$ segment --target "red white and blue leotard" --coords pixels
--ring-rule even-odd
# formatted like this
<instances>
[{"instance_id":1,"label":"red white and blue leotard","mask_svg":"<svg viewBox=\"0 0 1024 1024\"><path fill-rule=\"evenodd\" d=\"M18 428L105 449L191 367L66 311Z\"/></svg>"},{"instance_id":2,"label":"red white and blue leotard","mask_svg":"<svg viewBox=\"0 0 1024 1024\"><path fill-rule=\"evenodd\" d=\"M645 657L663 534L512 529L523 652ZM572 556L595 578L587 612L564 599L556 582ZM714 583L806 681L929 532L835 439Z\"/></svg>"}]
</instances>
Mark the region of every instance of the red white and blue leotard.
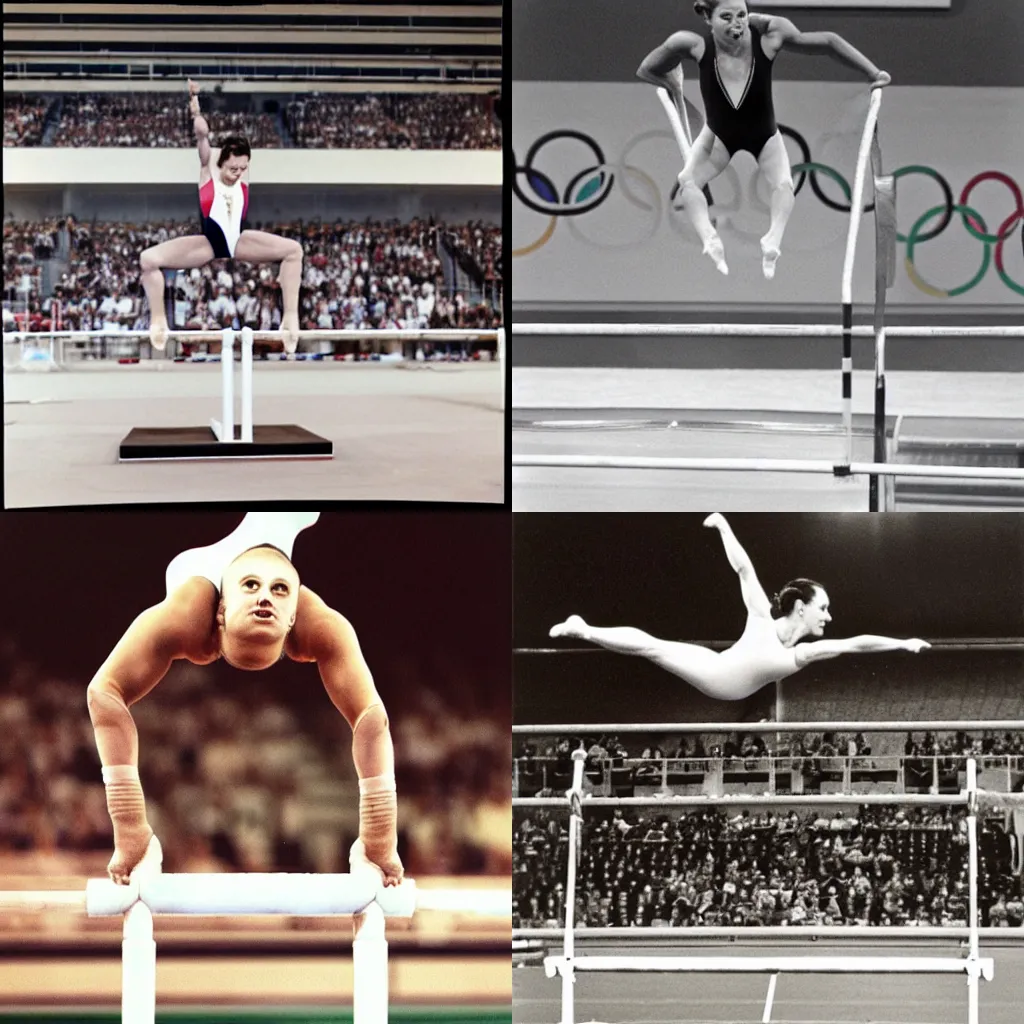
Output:
<instances>
[{"instance_id":1,"label":"red white and blue leotard","mask_svg":"<svg viewBox=\"0 0 1024 1024\"><path fill-rule=\"evenodd\" d=\"M199 187L199 199L202 234L210 241L216 259L232 258L241 232L247 228L246 218L249 196L249 186L240 180L233 185L225 185L216 176Z\"/></svg>"}]
</instances>

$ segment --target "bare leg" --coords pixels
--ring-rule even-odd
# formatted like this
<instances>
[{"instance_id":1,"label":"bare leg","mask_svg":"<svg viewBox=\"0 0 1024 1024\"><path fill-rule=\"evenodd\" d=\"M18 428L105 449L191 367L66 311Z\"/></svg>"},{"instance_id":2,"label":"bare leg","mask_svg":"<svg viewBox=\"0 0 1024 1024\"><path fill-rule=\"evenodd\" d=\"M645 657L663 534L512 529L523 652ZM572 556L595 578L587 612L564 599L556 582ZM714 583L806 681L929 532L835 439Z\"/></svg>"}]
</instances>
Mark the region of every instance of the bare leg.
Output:
<instances>
[{"instance_id":1,"label":"bare leg","mask_svg":"<svg viewBox=\"0 0 1024 1024\"><path fill-rule=\"evenodd\" d=\"M694 142L690 156L678 178L680 185L680 196L687 214L703 244L703 253L709 255L721 273L728 274L728 268L724 258L724 245L710 218L707 202L703 192L704 187L727 167L731 157L725 147L706 124Z\"/></svg>"},{"instance_id":2,"label":"bare leg","mask_svg":"<svg viewBox=\"0 0 1024 1024\"><path fill-rule=\"evenodd\" d=\"M154 348L161 351L165 348L168 334L168 327L164 302L164 287L163 268L188 269L202 267L212 260L214 255L210 242L202 235L191 235L172 239L143 251L140 256L140 281L146 294L150 309L150 341Z\"/></svg>"},{"instance_id":3,"label":"bare leg","mask_svg":"<svg viewBox=\"0 0 1024 1024\"><path fill-rule=\"evenodd\" d=\"M241 235L235 249L235 258L253 263L280 261L279 282L282 294L282 338L285 350L289 354L296 352L299 338L298 307L302 273L303 251L300 242L267 232L247 228Z\"/></svg>"},{"instance_id":4,"label":"bare leg","mask_svg":"<svg viewBox=\"0 0 1024 1024\"><path fill-rule=\"evenodd\" d=\"M774 277L776 263L781 253L781 242L795 203L794 192L788 156L780 133L776 133L766 144L758 158L759 166L771 190L770 204L771 216L769 231L761 240L763 275L770 280Z\"/></svg>"},{"instance_id":5,"label":"bare leg","mask_svg":"<svg viewBox=\"0 0 1024 1024\"><path fill-rule=\"evenodd\" d=\"M240 555L248 549L262 545L271 545L279 549L290 559L295 539L300 532L315 523L319 517L319 512L295 511L291 512L248 512L236 529L223 539L211 545L186 550L175 557L166 569L166 585L168 595L191 576L203 576L219 587L225 569Z\"/></svg>"},{"instance_id":6,"label":"bare leg","mask_svg":"<svg viewBox=\"0 0 1024 1024\"><path fill-rule=\"evenodd\" d=\"M717 673L719 655L715 652L697 645L662 640L634 627L592 627L579 616L574 615L548 632L551 637L578 637L619 654L641 656L700 689L713 685L712 676Z\"/></svg>"}]
</instances>

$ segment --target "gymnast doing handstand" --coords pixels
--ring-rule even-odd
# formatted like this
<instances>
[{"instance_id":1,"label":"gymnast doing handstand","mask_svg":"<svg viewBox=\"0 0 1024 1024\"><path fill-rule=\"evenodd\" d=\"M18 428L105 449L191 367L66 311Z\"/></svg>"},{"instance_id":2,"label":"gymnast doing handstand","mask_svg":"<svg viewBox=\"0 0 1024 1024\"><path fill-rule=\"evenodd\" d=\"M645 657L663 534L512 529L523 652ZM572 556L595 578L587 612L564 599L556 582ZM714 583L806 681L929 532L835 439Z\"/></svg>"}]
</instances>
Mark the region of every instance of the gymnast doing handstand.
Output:
<instances>
[{"instance_id":1,"label":"gymnast doing handstand","mask_svg":"<svg viewBox=\"0 0 1024 1024\"><path fill-rule=\"evenodd\" d=\"M578 614L551 628L549 636L580 638L617 653L642 656L711 697L724 700L743 700L768 684L785 679L810 664L844 654L903 650L916 653L931 646L921 639L900 640L882 636L862 635L847 639L800 641L809 637L820 638L831 619L828 596L822 585L806 578L793 580L770 602L758 580L752 562L723 516L715 512L704 521L704 527L718 529L730 564L739 577L742 595L747 611L746 626L738 642L720 653L702 646L658 639L634 627L590 627Z\"/></svg>"},{"instance_id":2,"label":"gymnast doing handstand","mask_svg":"<svg viewBox=\"0 0 1024 1024\"><path fill-rule=\"evenodd\" d=\"M116 847L107 870L113 881L124 885L154 845L159 857L159 845L149 824L140 780L138 735L129 708L157 685L177 659L204 666L221 658L238 669L260 671L284 659L316 663L329 697L352 728L352 758L360 781L359 836L352 855L377 866L387 886L399 884L404 872L397 850L397 803L393 746L388 717L351 624L300 581L290 557L297 534L317 521L318 512L250 512L233 532L215 544L182 552L166 568L166 598L137 616L88 685L87 701L101 763Z\"/></svg>"}]
</instances>

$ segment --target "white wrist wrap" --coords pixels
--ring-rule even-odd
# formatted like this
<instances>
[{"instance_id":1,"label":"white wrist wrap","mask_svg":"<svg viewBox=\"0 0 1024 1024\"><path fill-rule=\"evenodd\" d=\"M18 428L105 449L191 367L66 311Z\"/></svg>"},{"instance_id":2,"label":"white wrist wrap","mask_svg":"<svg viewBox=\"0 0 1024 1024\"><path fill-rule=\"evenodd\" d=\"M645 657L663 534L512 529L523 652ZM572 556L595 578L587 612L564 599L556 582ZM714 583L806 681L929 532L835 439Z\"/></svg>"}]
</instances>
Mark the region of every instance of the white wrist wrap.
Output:
<instances>
[{"instance_id":1,"label":"white wrist wrap","mask_svg":"<svg viewBox=\"0 0 1024 1024\"><path fill-rule=\"evenodd\" d=\"M397 842L397 792L395 775L390 774L359 779L360 801L360 823L359 834L368 851L382 852L392 850Z\"/></svg>"},{"instance_id":2,"label":"white wrist wrap","mask_svg":"<svg viewBox=\"0 0 1024 1024\"><path fill-rule=\"evenodd\" d=\"M121 828L135 828L147 825L145 802L137 767L132 765L116 765L103 767L103 777L106 789L107 808L116 831Z\"/></svg>"}]
</instances>

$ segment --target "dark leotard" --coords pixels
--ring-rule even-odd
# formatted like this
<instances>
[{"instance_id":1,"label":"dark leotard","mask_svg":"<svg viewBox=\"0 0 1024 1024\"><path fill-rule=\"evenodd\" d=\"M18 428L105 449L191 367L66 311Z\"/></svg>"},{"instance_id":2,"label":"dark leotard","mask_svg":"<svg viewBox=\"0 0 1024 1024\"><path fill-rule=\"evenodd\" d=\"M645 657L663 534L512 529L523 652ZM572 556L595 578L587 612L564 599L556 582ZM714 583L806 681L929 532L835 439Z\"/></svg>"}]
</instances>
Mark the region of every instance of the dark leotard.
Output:
<instances>
[{"instance_id":1,"label":"dark leotard","mask_svg":"<svg viewBox=\"0 0 1024 1024\"><path fill-rule=\"evenodd\" d=\"M738 107L734 107L718 74L716 62L716 47L712 36L706 36L704 53L699 65L699 77L707 124L732 156L739 150L748 150L756 159L764 146L777 130L772 95L772 73L773 61L766 56L762 48L760 31L751 24L750 28L753 57L750 76Z\"/></svg>"}]
</instances>

